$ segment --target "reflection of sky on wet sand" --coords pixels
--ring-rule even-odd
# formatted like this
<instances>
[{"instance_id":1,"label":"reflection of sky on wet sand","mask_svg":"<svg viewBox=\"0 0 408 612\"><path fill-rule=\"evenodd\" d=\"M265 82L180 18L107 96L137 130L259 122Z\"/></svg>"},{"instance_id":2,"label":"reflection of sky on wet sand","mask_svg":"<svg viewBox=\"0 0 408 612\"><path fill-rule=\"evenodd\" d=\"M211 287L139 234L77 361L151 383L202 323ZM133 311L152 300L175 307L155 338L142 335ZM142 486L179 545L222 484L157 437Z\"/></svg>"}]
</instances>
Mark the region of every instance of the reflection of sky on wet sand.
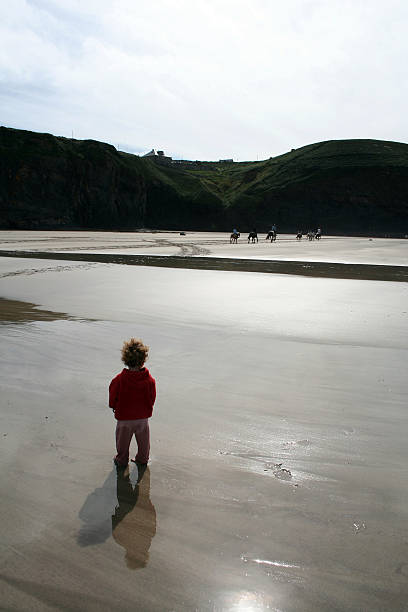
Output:
<instances>
[{"instance_id":1,"label":"reflection of sky on wet sand","mask_svg":"<svg viewBox=\"0 0 408 612\"><path fill-rule=\"evenodd\" d=\"M1 410L0 414L2 514L4 571L8 584L4 601L24 610L44 605L58 609L114 609L120 599L123 609L166 610L279 610L283 612L378 610L382 601L392 602L386 612L399 612L407 598L405 528L407 503L406 384L406 284L311 279L269 275L100 265L59 269L56 262L0 261L7 275L0 280L0 295L79 319L51 319L1 326L0 358ZM138 334L152 346L148 365L158 382L158 400L152 422L151 493L147 472L137 487L136 467L119 480L112 466L115 421L107 407L107 383L121 369L120 348L123 338ZM289 481L278 478L278 465L291 471ZM38 265L43 271L26 275L23 271ZM135 565L144 571L128 572Z\"/></svg>"},{"instance_id":2,"label":"reflection of sky on wet sand","mask_svg":"<svg viewBox=\"0 0 408 612\"><path fill-rule=\"evenodd\" d=\"M149 557L149 551L152 539L156 532L156 514L154 506L150 499L150 468L138 465L131 474L128 466L125 470L115 469L109 474L102 486L97 488L88 496L79 512L79 517L83 523L77 538L78 544L83 547L97 545L104 542L112 535L117 544L125 548L125 558L126 566L130 569L138 569L146 567Z\"/></svg>"},{"instance_id":3,"label":"reflection of sky on wet sand","mask_svg":"<svg viewBox=\"0 0 408 612\"><path fill-rule=\"evenodd\" d=\"M276 608L272 607L266 602L261 594L244 590L232 593L225 596L223 607L222 609L228 610L228 612L262 612L267 609L273 612L281 612Z\"/></svg>"}]
</instances>

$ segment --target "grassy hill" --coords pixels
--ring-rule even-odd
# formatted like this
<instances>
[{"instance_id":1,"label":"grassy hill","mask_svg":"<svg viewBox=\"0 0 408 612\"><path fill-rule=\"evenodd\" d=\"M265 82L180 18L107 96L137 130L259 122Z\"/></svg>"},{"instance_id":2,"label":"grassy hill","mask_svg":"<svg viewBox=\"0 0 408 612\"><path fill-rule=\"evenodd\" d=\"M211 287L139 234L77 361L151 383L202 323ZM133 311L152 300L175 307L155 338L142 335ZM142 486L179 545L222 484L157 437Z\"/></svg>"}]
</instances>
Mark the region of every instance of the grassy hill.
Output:
<instances>
[{"instance_id":1,"label":"grassy hill","mask_svg":"<svg viewBox=\"0 0 408 612\"><path fill-rule=\"evenodd\" d=\"M0 132L0 228L89 228L124 229L144 227L170 229L228 230L235 225L244 231L253 227L263 232L274 221L281 232L323 227L325 233L408 234L408 144L371 140L329 141L306 146L277 157L258 162L226 163L204 162L186 166L162 165L151 159L120 152L110 145L90 140L81 141L1 127Z\"/></svg>"}]
</instances>

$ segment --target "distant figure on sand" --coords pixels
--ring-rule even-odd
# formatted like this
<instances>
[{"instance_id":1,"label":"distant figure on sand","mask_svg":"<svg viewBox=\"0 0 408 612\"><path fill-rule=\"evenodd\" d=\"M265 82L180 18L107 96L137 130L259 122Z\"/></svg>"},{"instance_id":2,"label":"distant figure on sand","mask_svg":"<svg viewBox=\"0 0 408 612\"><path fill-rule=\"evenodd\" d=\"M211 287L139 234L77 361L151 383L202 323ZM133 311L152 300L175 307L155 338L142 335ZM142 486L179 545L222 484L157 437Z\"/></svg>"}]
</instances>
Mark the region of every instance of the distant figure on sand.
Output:
<instances>
[{"instance_id":1,"label":"distant figure on sand","mask_svg":"<svg viewBox=\"0 0 408 612\"><path fill-rule=\"evenodd\" d=\"M234 243L236 244L239 237L240 237L240 233L235 229L234 229L231 234L230 237L230 243Z\"/></svg>"},{"instance_id":2,"label":"distant figure on sand","mask_svg":"<svg viewBox=\"0 0 408 612\"><path fill-rule=\"evenodd\" d=\"M116 445L117 453L113 461L118 468L125 468L128 464L130 443L134 434L138 445L138 450L134 462L147 465L150 449L150 436L148 419L152 416L153 408L156 397L156 389L155 380L144 366L150 348L139 339L132 338L124 342L121 353L123 362L127 367L112 380L109 387L109 405L112 409L117 420L116 433Z\"/></svg>"},{"instance_id":3,"label":"distant figure on sand","mask_svg":"<svg viewBox=\"0 0 408 612\"><path fill-rule=\"evenodd\" d=\"M249 231L248 240L248 244L251 240L252 243L258 242L257 230L254 228L250 233Z\"/></svg>"},{"instance_id":4,"label":"distant figure on sand","mask_svg":"<svg viewBox=\"0 0 408 612\"><path fill-rule=\"evenodd\" d=\"M271 228L268 232L266 238L266 240L270 240L272 242L276 241L277 232L277 228L276 224L272 224L271 227Z\"/></svg>"},{"instance_id":5,"label":"distant figure on sand","mask_svg":"<svg viewBox=\"0 0 408 612\"><path fill-rule=\"evenodd\" d=\"M296 240L302 240L303 232L299 230L297 231Z\"/></svg>"},{"instance_id":6,"label":"distant figure on sand","mask_svg":"<svg viewBox=\"0 0 408 612\"><path fill-rule=\"evenodd\" d=\"M315 237L318 240L320 240L322 232L320 228L318 228L316 232Z\"/></svg>"}]
</instances>

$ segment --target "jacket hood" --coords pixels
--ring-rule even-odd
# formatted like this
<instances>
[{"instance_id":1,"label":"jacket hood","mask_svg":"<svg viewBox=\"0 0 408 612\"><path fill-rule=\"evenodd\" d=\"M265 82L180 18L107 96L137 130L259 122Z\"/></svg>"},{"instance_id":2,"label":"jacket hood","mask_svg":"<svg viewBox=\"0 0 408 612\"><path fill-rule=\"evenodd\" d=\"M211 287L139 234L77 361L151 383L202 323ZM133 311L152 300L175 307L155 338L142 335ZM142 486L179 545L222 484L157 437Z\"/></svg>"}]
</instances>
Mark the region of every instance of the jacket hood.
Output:
<instances>
[{"instance_id":1,"label":"jacket hood","mask_svg":"<svg viewBox=\"0 0 408 612\"><path fill-rule=\"evenodd\" d=\"M140 370L136 370L132 371L126 368L125 367L122 371L122 375L130 382L143 380L150 377L150 375L149 370L145 367Z\"/></svg>"}]
</instances>

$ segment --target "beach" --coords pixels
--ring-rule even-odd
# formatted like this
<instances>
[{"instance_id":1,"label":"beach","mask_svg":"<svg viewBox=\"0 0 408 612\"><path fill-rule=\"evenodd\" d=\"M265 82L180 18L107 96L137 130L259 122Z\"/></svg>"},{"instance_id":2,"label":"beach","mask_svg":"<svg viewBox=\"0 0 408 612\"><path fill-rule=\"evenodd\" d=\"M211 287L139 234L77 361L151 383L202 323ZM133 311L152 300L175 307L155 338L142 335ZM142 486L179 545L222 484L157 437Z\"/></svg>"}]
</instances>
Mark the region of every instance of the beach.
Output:
<instances>
[{"instance_id":1,"label":"beach","mask_svg":"<svg viewBox=\"0 0 408 612\"><path fill-rule=\"evenodd\" d=\"M277 242L248 245L244 234L238 245L230 245L228 235L206 233L22 232L0 232L0 251L12 251L14 256L0 257L1 413L2 604L6 610L159 610L315 612L404 611L408 597L408 469L407 428L408 286L406 282L238 270L132 265L92 260L58 259L58 254L231 258L382 266L387 280L387 267L407 267L408 240L326 237L319 241L297 243L293 236L278 236ZM157 401L151 423L152 457L144 474L132 462L126 475L118 475L113 467L115 422L107 403L107 384L121 370L120 351L122 341L136 335L150 345L149 369L157 381Z\"/></svg>"},{"instance_id":2,"label":"beach","mask_svg":"<svg viewBox=\"0 0 408 612\"><path fill-rule=\"evenodd\" d=\"M309 241L304 235L301 241L297 241L294 234L278 234L277 241L272 243L266 240L266 233L259 233L259 242L255 244L248 244L248 233L242 233L237 244L230 245L230 234L218 232L141 231L137 232L75 231L0 231L0 251L7 250L38 252L125 254L132 255L232 257L237 258L315 261L407 266L408 257L408 240L384 238L325 236L319 241Z\"/></svg>"}]
</instances>

